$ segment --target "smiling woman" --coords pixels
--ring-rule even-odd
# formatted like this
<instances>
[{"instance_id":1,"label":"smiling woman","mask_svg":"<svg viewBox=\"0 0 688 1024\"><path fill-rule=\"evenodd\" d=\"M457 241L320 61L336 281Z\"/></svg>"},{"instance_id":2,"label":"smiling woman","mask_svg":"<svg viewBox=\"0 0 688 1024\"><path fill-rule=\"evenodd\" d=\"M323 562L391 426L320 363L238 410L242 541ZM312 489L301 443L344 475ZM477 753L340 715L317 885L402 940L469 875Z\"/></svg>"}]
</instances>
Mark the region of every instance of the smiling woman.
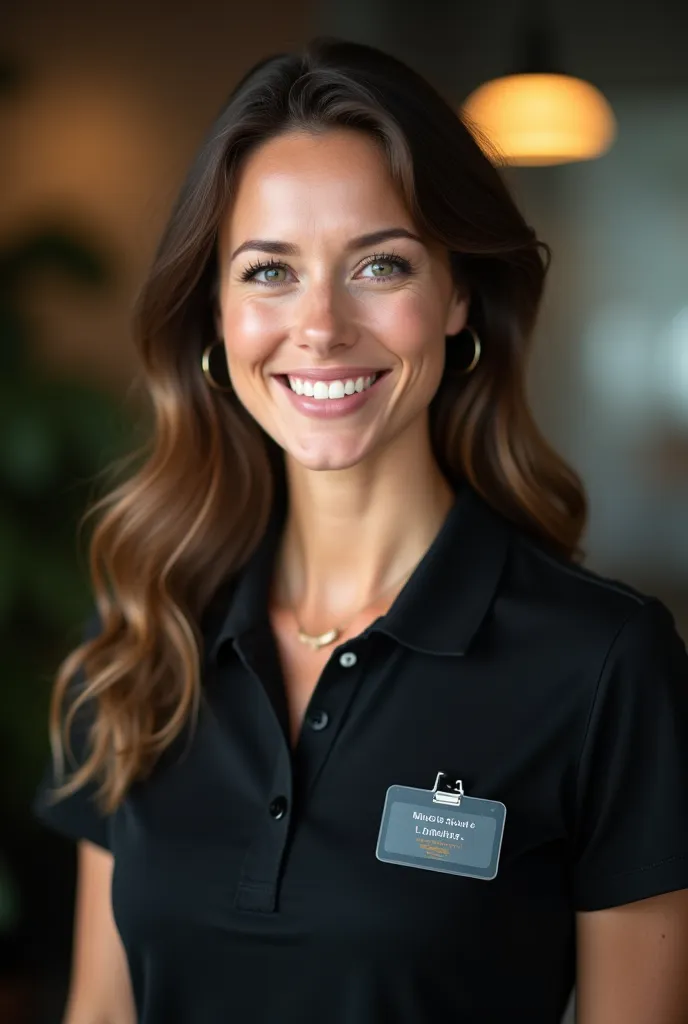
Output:
<instances>
[{"instance_id":1,"label":"smiling woman","mask_svg":"<svg viewBox=\"0 0 688 1024\"><path fill-rule=\"evenodd\" d=\"M679 1024L688 1004L681 964L688 956L688 813L688 657L663 604L576 565L586 506L581 483L537 431L525 399L525 364L550 258L469 129L427 83L389 55L352 43L317 39L303 54L270 57L243 78L213 125L181 191L136 311L139 351L156 421L138 469L94 505L90 561L96 608L81 643L58 668L51 717L52 760L34 804L41 819L81 841L74 970L65 1024L110 1020L123 1024L222 1024L229 1020L342 1024L504 1023L558 1024L580 964L582 1024ZM414 815L454 829L416 827ZM75 770L65 779L65 747Z\"/></svg>"}]
</instances>

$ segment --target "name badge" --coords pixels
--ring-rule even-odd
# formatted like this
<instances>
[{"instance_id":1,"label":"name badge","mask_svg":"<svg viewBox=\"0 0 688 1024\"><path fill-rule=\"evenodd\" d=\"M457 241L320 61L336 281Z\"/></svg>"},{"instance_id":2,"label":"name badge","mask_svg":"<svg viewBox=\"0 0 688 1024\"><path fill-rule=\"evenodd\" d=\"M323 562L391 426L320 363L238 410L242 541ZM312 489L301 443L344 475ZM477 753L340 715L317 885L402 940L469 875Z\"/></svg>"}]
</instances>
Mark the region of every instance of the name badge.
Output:
<instances>
[{"instance_id":1,"label":"name badge","mask_svg":"<svg viewBox=\"0 0 688 1024\"><path fill-rule=\"evenodd\" d=\"M465 796L461 780L439 771L433 790L393 785L387 790L375 856L384 862L488 880L496 878L506 815L506 806L498 801Z\"/></svg>"}]
</instances>

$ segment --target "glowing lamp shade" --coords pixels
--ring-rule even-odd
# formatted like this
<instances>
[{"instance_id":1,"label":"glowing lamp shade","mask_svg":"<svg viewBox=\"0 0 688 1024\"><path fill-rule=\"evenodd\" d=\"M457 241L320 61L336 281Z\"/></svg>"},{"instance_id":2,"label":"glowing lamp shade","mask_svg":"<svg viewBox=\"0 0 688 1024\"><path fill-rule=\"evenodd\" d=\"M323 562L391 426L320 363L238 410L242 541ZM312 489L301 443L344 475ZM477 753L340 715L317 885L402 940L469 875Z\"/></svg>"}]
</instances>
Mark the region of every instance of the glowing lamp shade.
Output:
<instances>
[{"instance_id":1,"label":"glowing lamp shade","mask_svg":"<svg viewBox=\"0 0 688 1024\"><path fill-rule=\"evenodd\" d=\"M598 89L584 81L565 74L513 74L487 82L474 91L463 104L462 111L487 137L508 164L521 165L547 165L587 160L601 156L610 148L616 135L616 121L610 105Z\"/></svg>"}]
</instances>

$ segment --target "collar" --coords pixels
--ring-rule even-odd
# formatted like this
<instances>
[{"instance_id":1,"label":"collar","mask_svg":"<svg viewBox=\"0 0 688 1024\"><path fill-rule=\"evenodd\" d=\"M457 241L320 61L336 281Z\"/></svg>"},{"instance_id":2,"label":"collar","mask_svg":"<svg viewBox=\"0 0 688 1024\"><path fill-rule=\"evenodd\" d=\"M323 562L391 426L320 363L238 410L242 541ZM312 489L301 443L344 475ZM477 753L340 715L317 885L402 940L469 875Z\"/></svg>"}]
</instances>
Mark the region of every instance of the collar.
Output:
<instances>
[{"instance_id":1,"label":"collar","mask_svg":"<svg viewBox=\"0 0 688 1024\"><path fill-rule=\"evenodd\" d=\"M461 656L466 654L496 595L509 544L508 524L466 482L458 490L456 499L433 543L385 616L377 620L370 628L387 634L403 645L422 653Z\"/></svg>"},{"instance_id":2,"label":"collar","mask_svg":"<svg viewBox=\"0 0 688 1024\"><path fill-rule=\"evenodd\" d=\"M495 597L508 550L510 533L507 521L487 504L466 482L458 488L455 501L434 541L386 614L370 625L364 635L376 630L388 635L404 646L422 653L461 656L466 654ZM278 508L271 519L263 539L237 578L222 584L213 597L206 629L209 657L214 662L224 643L268 621L267 611L272 570L284 520L284 508Z\"/></svg>"}]
</instances>

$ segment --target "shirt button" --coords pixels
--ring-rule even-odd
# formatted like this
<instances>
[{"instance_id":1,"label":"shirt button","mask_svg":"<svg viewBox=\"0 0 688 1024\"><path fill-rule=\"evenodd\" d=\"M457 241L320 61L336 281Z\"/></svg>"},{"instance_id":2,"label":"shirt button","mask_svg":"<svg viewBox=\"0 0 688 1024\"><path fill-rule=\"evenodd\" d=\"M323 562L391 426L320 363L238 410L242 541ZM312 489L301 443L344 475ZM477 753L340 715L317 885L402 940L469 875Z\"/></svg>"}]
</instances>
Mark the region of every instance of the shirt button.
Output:
<instances>
[{"instance_id":1,"label":"shirt button","mask_svg":"<svg viewBox=\"0 0 688 1024\"><path fill-rule=\"evenodd\" d=\"M283 796L278 796L270 803L269 810L270 813L273 818L278 819L284 816L288 805L286 798Z\"/></svg>"},{"instance_id":2,"label":"shirt button","mask_svg":"<svg viewBox=\"0 0 688 1024\"><path fill-rule=\"evenodd\" d=\"M345 668L353 667L357 663L357 658L355 654L351 651L347 651L342 654L339 659L340 665Z\"/></svg>"},{"instance_id":3,"label":"shirt button","mask_svg":"<svg viewBox=\"0 0 688 1024\"><path fill-rule=\"evenodd\" d=\"M329 722L329 716L325 710L317 710L312 712L311 712L308 718L308 725L315 731L320 731L326 728Z\"/></svg>"}]
</instances>

